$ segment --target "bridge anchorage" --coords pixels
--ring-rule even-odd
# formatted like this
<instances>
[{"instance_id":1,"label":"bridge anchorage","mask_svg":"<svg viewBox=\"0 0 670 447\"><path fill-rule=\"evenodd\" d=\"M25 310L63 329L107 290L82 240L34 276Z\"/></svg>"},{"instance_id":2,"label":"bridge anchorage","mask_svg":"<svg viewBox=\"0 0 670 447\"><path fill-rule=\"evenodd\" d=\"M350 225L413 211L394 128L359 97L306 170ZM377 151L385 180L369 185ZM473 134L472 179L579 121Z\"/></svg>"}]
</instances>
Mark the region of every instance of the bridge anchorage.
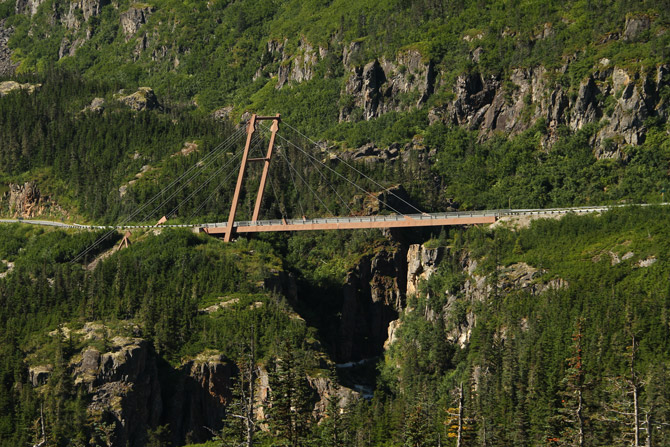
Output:
<instances>
[{"instance_id":1,"label":"bridge anchorage","mask_svg":"<svg viewBox=\"0 0 670 447\"><path fill-rule=\"evenodd\" d=\"M497 212L469 212L429 213L422 212L411 205L418 212L414 214L404 214L398 213L390 215L338 217L314 219L288 219L259 221L258 219L276 139L281 121L280 114L273 116L259 116L253 113L247 125L247 137L227 223L216 223L197 226L198 230L214 236L223 235L224 242L229 242L234 234L266 232L297 231L402 228L416 227L485 224L495 223L497 216ZM247 167L250 162L259 162L264 163L251 221L234 222ZM270 130L270 137L266 156L259 158L248 158L253 136L257 129L257 123L262 121L273 121ZM368 195L373 195L363 190ZM344 162L348 167L352 166Z\"/></svg>"}]
</instances>

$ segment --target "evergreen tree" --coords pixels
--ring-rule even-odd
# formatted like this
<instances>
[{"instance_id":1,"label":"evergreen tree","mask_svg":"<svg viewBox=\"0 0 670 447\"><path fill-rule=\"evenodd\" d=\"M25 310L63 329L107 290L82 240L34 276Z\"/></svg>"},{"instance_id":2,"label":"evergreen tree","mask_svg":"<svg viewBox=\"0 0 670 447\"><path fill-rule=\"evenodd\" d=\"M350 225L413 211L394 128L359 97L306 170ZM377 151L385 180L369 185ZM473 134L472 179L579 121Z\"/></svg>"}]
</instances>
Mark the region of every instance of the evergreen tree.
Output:
<instances>
[{"instance_id":1,"label":"evergreen tree","mask_svg":"<svg viewBox=\"0 0 670 447\"><path fill-rule=\"evenodd\" d=\"M243 354L237 362L238 372L233 394L233 401L228 407L225 427L222 436L224 444L231 441L231 445L243 445L247 447L253 447L257 429L256 411L257 407L257 388L256 384L259 374L256 353L256 337L255 326L252 326L251 333L245 347Z\"/></svg>"},{"instance_id":2,"label":"evergreen tree","mask_svg":"<svg viewBox=\"0 0 670 447\"><path fill-rule=\"evenodd\" d=\"M560 393L562 407L558 410L561 433L560 438L560 445L583 447L587 442L589 418L586 396L590 385L587 381L583 353L584 319L580 317L576 323L575 331L572 336L571 356L567 360L567 368L563 380L563 389Z\"/></svg>"},{"instance_id":3,"label":"evergreen tree","mask_svg":"<svg viewBox=\"0 0 670 447\"><path fill-rule=\"evenodd\" d=\"M295 349L286 342L282 342L280 352L274 360L270 370L270 380L271 396L268 414L268 422L271 431L284 446L299 447L306 445L309 431L312 421L312 393L307 381L303 361L295 356Z\"/></svg>"}]
</instances>

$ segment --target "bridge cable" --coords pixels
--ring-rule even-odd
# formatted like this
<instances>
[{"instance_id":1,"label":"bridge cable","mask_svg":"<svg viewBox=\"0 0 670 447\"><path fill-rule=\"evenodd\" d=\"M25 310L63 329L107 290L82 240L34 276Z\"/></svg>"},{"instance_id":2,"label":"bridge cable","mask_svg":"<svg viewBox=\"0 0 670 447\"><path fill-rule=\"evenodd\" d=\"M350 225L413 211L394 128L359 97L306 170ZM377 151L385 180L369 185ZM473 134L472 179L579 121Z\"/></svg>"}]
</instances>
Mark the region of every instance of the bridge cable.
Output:
<instances>
[{"instance_id":1,"label":"bridge cable","mask_svg":"<svg viewBox=\"0 0 670 447\"><path fill-rule=\"evenodd\" d=\"M283 219L286 219L287 216L285 212L286 211L286 207L285 206L279 198L275 187L275 183L271 177L270 181L270 185L276 202L277 202L279 211ZM281 209L284 208L284 210Z\"/></svg>"},{"instance_id":2,"label":"bridge cable","mask_svg":"<svg viewBox=\"0 0 670 447\"><path fill-rule=\"evenodd\" d=\"M127 223L146 207L152 203L184 178L189 175L191 171L198 169L204 166L203 163L207 161L208 159L219 155L219 153L233 145L240 136L244 133L244 129L240 128L232 134L223 142L197 163L193 164L189 169L156 194L152 198L124 220L122 224Z\"/></svg>"},{"instance_id":3,"label":"bridge cable","mask_svg":"<svg viewBox=\"0 0 670 447\"><path fill-rule=\"evenodd\" d=\"M180 207L194 196L199 192L206 186L227 167L231 163L241 155L243 155L241 151L235 155L228 160L224 165L220 167L211 175L197 188L168 213L166 216L168 218L176 212ZM233 169L228 175L225 180L227 180L236 172ZM259 146L261 142L261 139L256 144L256 146ZM239 166L242 162L241 159L239 164L238 162L238 169L239 171Z\"/></svg>"},{"instance_id":4,"label":"bridge cable","mask_svg":"<svg viewBox=\"0 0 670 447\"><path fill-rule=\"evenodd\" d=\"M71 260L70 263L75 263L99 245L119 228L123 226L139 214L143 209L151 204L167 191L189 174L193 170L203 165L197 163L192 166L184 173L156 194L147 202L137 209L122 221L121 225L115 226L105 234ZM238 138L246 131L243 127L234 132L201 160L201 162L214 156L214 155L235 143Z\"/></svg>"},{"instance_id":5,"label":"bridge cable","mask_svg":"<svg viewBox=\"0 0 670 447\"><path fill-rule=\"evenodd\" d=\"M201 209L205 206L225 183L235 172L240 170L240 166L242 165L242 160L240 160L235 169L230 172L214 189L200 205L189 217L189 219L199 213ZM253 147L249 151L250 155L254 149L259 148L262 141L260 138Z\"/></svg>"},{"instance_id":6,"label":"bridge cable","mask_svg":"<svg viewBox=\"0 0 670 447\"><path fill-rule=\"evenodd\" d=\"M308 159L312 165L326 183L333 191L335 194L344 205L352 216L353 211L346 201L341 196L333 185L318 167L312 159ZM270 131L266 126L265 129L266 131Z\"/></svg>"},{"instance_id":7,"label":"bridge cable","mask_svg":"<svg viewBox=\"0 0 670 447\"><path fill-rule=\"evenodd\" d=\"M193 173L193 175L179 188L172 193L168 198L164 200L158 205L148 214L147 214L143 220L146 220L153 215L157 211L164 206L191 183L194 179L203 173L205 169L215 162L217 158L213 158L203 164L201 160L198 164L200 168L200 170Z\"/></svg>"},{"instance_id":8,"label":"bridge cable","mask_svg":"<svg viewBox=\"0 0 670 447\"><path fill-rule=\"evenodd\" d=\"M197 188L193 191L166 215L168 219L185 203L195 196L199 192L217 176L223 171L235 160L242 155L242 152L238 152L238 153L230 158L224 165L220 167L213 173ZM235 171L230 171L229 176L235 173Z\"/></svg>"},{"instance_id":9,"label":"bridge cable","mask_svg":"<svg viewBox=\"0 0 670 447\"><path fill-rule=\"evenodd\" d=\"M324 150L342 162L346 166L355 171L373 183L377 186L387 192L388 188L385 188L380 184L341 158L335 153L331 151L326 147L320 145L316 142L302 133L300 131L289 124L284 120L282 120L282 125L284 125L291 129L301 136L309 141L316 146ZM389 193L397 198L421 214L424 214L424 212L401 197L394 193L388 190Z\"/></svg>"},{"instance_id":10,"label":"bridge cable","mask_svg":"<svg viewBox=\"0 0 670 447\"><path fill-rule=\"evenodd\" d=\"M301 152L307 156L315 160L322 165L346 181L366 194L384 205L399 215L404 215L404 213L401 213L396 209L391 206L387 203L366 190L333 169L324 163L295 144L278 133L277 132L277 136L281 138L289 144L293 146ZM383 189L386 191L386 188Z\"/></svg>"},{"instance_id":11,"label":"bridge cable","mask_svg":"<svg viewBox=\"0 0 670 447\"><path fill-rule=\"evenodd\" d=\"M269 182L276 202L278 205L279 212L283 219L287 218L286 217L286 207L281 202L275 188L274 181L273 183L274 178L270 175L270 171L268 169L268 175L267 182ZM258 124L260 132L265 131L269 134L269 129L265 126L264 126L259 122ZM263 154L260 149L256 152L259 152L259 158L265 158L266 154ZM282 205L285 208L282 212ZM254 150L250 150L250 154ZM274 165L270 165L270 169L271 167Z\"/></svg>"},{"instance_id":12,"label":"bridge cable","mask_svg":"<svg viewBox=\"0 0 670 447\"><path fill-rule=\"evenodd\" d=\"M306 215L300 197L297 193L298 193L298 189L296 181L292 171L289 168L288 172L294 188L294 190L296 193L296 198L301 211L301 216L305 216ZM278 146L278 151L276 152L280 153L284 149L280 146Z\"/></svg>"},{"instance_id":13,"label":"bridge cable","mask_svg":"<svg viewBox=\"0 0 670 447\"><path fill-rule=\"evenodd\" d=\"M192 213L190 217L192 217L200 211L204 206L233 174L240 169L243 160L240 160L235 169L223 180L219 184L198 208L194 213ZM249 155L251 155L256 149L260 150L260 145L263 141L259 136L254 144L253 136L250 145Z\"/></svg>"},{"instance_id":14,"label":"bridge cable","mask_svg":"<svg viewBox=\"0 0 670 447\"><path fill-rule=\"evenodd\" d=\"M235 172L237 170L238 172L242 162L241 159L237 164L236 169L230 172L217 186L209 195L200 205L197 209L193 211L189 217L189 220L199 213L205 205L209 202L225 183Z\"/></svg>"},{"instance_id":15,"label":"bridge cable","mask_svg":"<svg viewBox=\"0 0 670 447\"><path fill-rule=\"evenodd\" d=\"M230 172L216 187L201 204L197 209L193 211L189 217L189 219L193 218L211 199L225 183L237 170L238 172L242 162L241 159L237 164L235 169ZM254 144L252 139L252 146L249 152L250 156L253 151L259 148L261 143L263 142L262 139L258 138L257 142ZM209 178L198 190L202 189L205 185L210 182L213 177L218 174L221 170L219 170ZM237 156L232 158L229 162L241 155L241 151Z\"/></svg>"},{"instance_id":16,"label":"bridge cable","mask_svg":"<svg viewBox=\"0 0 670 447\"><path fill-rule=\"evenodd\" d=\"M282 150L280 154L287 164L290 170L293 170L298 177L307 187L317 199L326 209L331 215L335 215L328 207L321 198L313 189L309 184L302 176L292 165ZM276 135L281 137L278 132Z\"/></svg>"}]
</instances>

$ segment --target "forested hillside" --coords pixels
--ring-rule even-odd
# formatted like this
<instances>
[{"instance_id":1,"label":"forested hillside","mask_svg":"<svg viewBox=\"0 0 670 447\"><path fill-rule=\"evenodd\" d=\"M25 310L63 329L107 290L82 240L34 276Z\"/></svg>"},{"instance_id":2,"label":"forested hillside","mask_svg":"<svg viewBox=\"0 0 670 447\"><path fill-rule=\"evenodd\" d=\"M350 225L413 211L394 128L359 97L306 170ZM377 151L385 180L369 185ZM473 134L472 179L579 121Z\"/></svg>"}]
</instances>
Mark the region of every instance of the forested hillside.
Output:
<instances>
[{"instance_id":1,"label":"forested hillside","mask_svg":"<svg viewBox=\"0 0 670 447\"><path fill-rule=\"evenodd\" d=\"M101 224L154 223L163 215L173 223L222 222L227 216L249 113L281 114L280 132L261 215L270 219L389 213L390 190L422 211L623 205L605 213L536 220L506 218L492 226L411 231L346 231L241 237L229 244L185 229L157 228L132 231L129 247L121 248L123 234L0 223L0 445L109 446L261 445L272 446L662 446L670 443L670 344L667 206L662 205L669 189L670 5L667 1L347 1L213 1L0 0L0 217ZM251 168L237 218L249 219L259 173ZM268 135L261 126L252 149L262 155Z\"/></svg>"},{"instance_id":2,"label":"forested hillside","mask_svg":"<svg viewBox=\"0 0 670 447\"><path fill-rule=\"evenodd\" d=\"M668 298L666 209L662 208L627 208L604 214L534 222L528 229L456 229L422 245L388 245L375 236L298 236L269 242L240 240L229 245L187 233L165 230L159 235L146 234L134 244L85 270L67 259L97 235L37 230L16 225L3 228L1 257L9 269L0 281L2 304L2 443L9 446L41 439L40 419L46 424L46 435L52 445L151 445L182 444L212 437L197 422L204 419L225 445L247 435L233 415L246 403L240 392L252 363L258 392L254 417L265 425L254 437L263 445L452 445L461 426L462 445L576 445L580 431L587 445L630 445L636 430L640 440L652 437L651 445L665 445L669 420L668 371ZM380 320L395 313L387 349L374 374L369 358L355 367L334 363L382 353ZM334 259L330 269L313 269L310 260ZM392 276L385 258L407 277ZM349 270L344 285L337 259ZM375 265L366 279L364 265ZM355 350L344 350L353 336Z\"/></svg>"}]
</instances>

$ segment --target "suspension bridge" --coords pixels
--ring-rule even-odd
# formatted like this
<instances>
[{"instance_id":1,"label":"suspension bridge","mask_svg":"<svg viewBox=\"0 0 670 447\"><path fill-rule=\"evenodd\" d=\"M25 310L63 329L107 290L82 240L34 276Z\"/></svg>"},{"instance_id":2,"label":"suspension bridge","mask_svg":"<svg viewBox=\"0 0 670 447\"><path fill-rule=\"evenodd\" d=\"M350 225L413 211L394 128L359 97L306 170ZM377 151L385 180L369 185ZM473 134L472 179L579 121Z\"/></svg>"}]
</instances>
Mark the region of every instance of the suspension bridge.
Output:
<instances>
[{"instance_id":1,"label":"suspension bridge","mask_svg":"<svg viewBox=\"0 0 670 447\"><path fill-rule=\"evenodd\" d=\"M77 261L93 250L115 231L127 231L120 244L127 246L130 233L134 229L157 227L188 227L230 241L234 235L265 232L407 228L456 225L492 224L503 215L599 211L608 207L592 207L545 210L495 210L427 213L421 210L405 197L384 186L338 154L308 138L297 129L282 121L279 114L273 116L252 115L246 126L236 130L228 138L174 179L146 202L140 205L119 224L106 226L69 224L39 220L3 220L7 222L18 221L32 224L96 230L103 229L108 231L72 261ZM275 198L274 205L279 201L278 186L269 180L271 163L276 158L285 163L285 177L290 179L293 190L311 194L307 200L321 205L329 217L307 218L303 202L298 198L299 217L290 217L281 212L281 219L259 220L266 188L269 184ZM218 195L236 172L237 178L226 221L182 224L169 222L174 218L198 220L198 215L214 196ZM338 181L392 214L363 215L365 210L353 210L352 201L346 199L329 178ZM247 207L251 220L236 220L238 209L251 189L244 186L251 164L261 164L261 170L253 208ZM295 168L290 158L289 149L293 151L293 156L302 158L313 174L312 183L306 179L306 171ZM337 211L326 203L325 191L332 191L332 197L347 216L337 218ZM295 133L308 144L301 145L279 132L280 124ZM183 205L197 199L201 202L187 217L179 213ZM217 180L218 184L205 199L197 198L198 193ZM139 220L145 222L163 214L155 225L138 225L130 223ZM342 173L353 173L357 182ZM366 182L368 189L361 186L359 182ZM205 171L209 176L202 180ZM169 208L177 200L177 206Z\"/></svg>"}]
</instances>

